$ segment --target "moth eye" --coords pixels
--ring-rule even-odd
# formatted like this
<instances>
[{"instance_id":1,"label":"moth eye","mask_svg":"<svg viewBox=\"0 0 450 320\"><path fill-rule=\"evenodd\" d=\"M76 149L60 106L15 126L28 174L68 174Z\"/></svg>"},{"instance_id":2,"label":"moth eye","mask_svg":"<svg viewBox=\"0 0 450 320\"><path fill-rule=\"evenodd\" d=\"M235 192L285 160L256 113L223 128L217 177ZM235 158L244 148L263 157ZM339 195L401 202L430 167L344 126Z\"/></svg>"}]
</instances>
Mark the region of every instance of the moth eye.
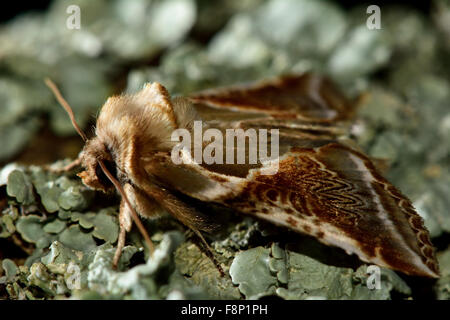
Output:
<instances>
[{"instance_id":1,"label":"moth eye","mask_svg":"<svg viewBox=\"0 0 450 320\"><path fill-rule=\"evenodd\" d=\"M104 161L104 163L109 172L117 179L117 167L115 163L116 162L110 161Z\"/></svg>"},{"instance_id":2,"label":"moth eye","mask_svg":"<svg viewBox=\"0 0 450 320\"><path fill-rule=\"evenodd\" d=\"M112 186L111 182L102 170L99 164L96 167L96 174L99 181L102 185L108 187ZM107 169L116 180L117 178L117 169L116 165L114 161L107 160L103 160L104 165Z\"/></svg>"}]
</instances>

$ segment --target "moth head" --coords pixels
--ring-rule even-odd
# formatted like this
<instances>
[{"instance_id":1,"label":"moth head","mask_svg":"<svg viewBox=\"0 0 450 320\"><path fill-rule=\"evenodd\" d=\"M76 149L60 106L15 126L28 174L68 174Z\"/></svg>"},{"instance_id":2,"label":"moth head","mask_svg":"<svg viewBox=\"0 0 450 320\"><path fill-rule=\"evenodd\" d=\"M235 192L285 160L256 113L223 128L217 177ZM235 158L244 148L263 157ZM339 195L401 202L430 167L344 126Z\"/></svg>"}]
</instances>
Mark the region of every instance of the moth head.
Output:
<instances>
[{"instance_id":1,"label":"moth head","mask_svg":"<svg viewBox=\"0 0 450 320\"><path fill-rule=\"evenodd\" d=\"M89 140L76 121L72 109L65 99L64 99L56 86L48 77L45 81L46 85L51 89L58 101L68 114L75 129L85 142L85 146L82 152L79 156L79 159L86 170L78 174L84 184L91 188L107 192L116 188L123 195L123 191L117 178L117 168L112 155L105 142L97 137Z\"/></svg>"},{"instance_id":2,"label":"moth head","mask_svg":"<svg viewBox=\"0 0 450 320\"><path fill-rule=\"evenodd\" d=\"M81 162L85 170L77 174L85 185L91 188L105 192L114 190L114 186L105 174L100 166L100 162L104 163L109 172L117 179L116 175L117 171L115 163L113 158L105 143L96 137L87 141L83 150L80 156Z\"/></svg>"},{"instance_id":3,"label":"moth head","mask_svg":"<svg viewBox=\"0 0 450 320\"><path fill-rule=\"evenodd\" d=\"M95 189L99 189L106 192L114 188L119 192L123 200L126 204L131 213L131 217L144 237L152 255L153 249L153 244L130 201L117 177L117 167L110 150L104 142L98 136L88 141L87 137L76 122L72 109L65 99L64 99L56 86L48 77L45 82L52 91L58 101L68 114L74 127L78 133L85 142L85 146L79 157L86 170L78 174L85 184Z\"/></svg>"}]
</instances>

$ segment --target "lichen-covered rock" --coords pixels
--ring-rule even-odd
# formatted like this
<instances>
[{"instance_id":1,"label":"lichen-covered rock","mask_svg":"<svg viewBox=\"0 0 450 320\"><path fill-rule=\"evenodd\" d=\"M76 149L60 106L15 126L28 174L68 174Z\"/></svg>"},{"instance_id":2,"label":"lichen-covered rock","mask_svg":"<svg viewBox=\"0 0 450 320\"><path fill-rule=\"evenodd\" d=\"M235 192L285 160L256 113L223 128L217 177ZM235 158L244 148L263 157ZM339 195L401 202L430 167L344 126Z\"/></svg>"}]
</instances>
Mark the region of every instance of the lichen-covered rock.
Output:
<instances>
[{"instance_id":1,"label":"lichen-covered rock","mask_svg":"<svg viewBox=\"0 0 450 320\"><path fill-rule=\"evenodd\" d=\"M175 263L177 268L182 275L188 278L189 283L202 289L210 298L221 299L240 299L241 295L238 289L233 284L229 276L228 275L222 276L217 268L208 256L196 245L191 242L187 242L182 244L175 253ZM227 270L229 266L225 266L225 270Z\"/></svg>"},{"instance_id":2,"label":"lichen-covered rock","mask_svg":"<svg viewBox=\"0 0 450 320\"><path fill-rule=\"evenodd\" d=\"M450 247L447 250L438 254L438 260L440 264L441 270L441 278L437 282L435 286L435 290L437 299L444 300L450 300Z\"/></svg>"},{"instance_id":3,"label":"lichen-covered rock","mask_svg":"<svg viewBox=\"0 0 450 320\"><path fill-rule=\"evenodd\" d=\"M358 105L358 114L349 132L396 186L411 199L437 244L442 276L433 286L435 298L450 299L449 250L445 248L450 230L450 168L449 59L449 1L434 1L432 16L404 6L382 6L382 30L367 30L365 5L347 9L332 1L302 0L234 0L223 2L185 0L99 1L75 0L69 3L81 8L81 30L66 29L67 1L54 1L47 11L26 14L11 20L0 28L0 142L0 162L44 163L46 159L73 157L81 150L71 122L43 82L45 76L53 79L73 109L77 122L85 129L90 127L99 108L111 94L138 91L145 82L159 81L174 95L255 80L283 73L313 71L331 76ZM59 299L72 298L97 299L249 299L273 296L285 299L382 299L415 297L415 279L398 277L395 272L380 268L379 289L368 289L374 279L368 271L372 269L335 249L237 214L225 219L222 232L207 237L215 257L226 274L222 276L213 261L193 239L181 237L182 226L171 220L144 223L157 246L157 255L151 258L140 234L134 228L128 235L118 270L110 268L118 236L118 197L88 190L74 172L58 172L69 160L46 166L30 166L11 163L0 169L0 237L6 248L1 247L0 298L21 299ZM40 152L43 145L52 145L55 138L55 146L44 157Z\"/></svg>"},{"instance_id":4,"label":"lichen-covered rock","mask_svg":"<svg viewBox=\"0 0 450 320\"><path fill-rule=\"evenodd\" d=\"M173 252L176 248L183 240L183 236L177 232L171 232L164 235L161 242L147 263L136 266L126 271L120 272L112 270L112 260L114 255L115 249L111 247L106 247L96 252L93 261L89 266L89 270L87 278L89 289L97 292L103 294L126 297L136 299L154 299L161 298L158 292L158 274L165 272L165 269L173 269ZM126 247L121 258L121 264L126 263L137 250L133 247Z\"/></svg>"},{"instance_id":5,"label":"lichen-covered rock","mask_svg":"<svg viewBox=\"0 0 450 320\"><path fill-rule=\"evenodd\" d=\"M257 299L265 296L274 294L275 292L277 281L277 277L271 273L269 266L269 261L270 249L261 247L257 247L238 253L236 256L230 268L230 273L233 283L239 285L239 289L243 295L244 294L247 299Z\"/></svg>"},{"instance_id":6,"label":"lichen-covered rock","mask_svg":"<svg viewBox=\"0 0 450 320\"><path fill-rule=\"evenodd\" d=\"M15 197L18 202L24 205L29 205L33 203L35 199L33 192L33 187L30 178L23 172L19 170L14 170L8 175L7 190L8 196Z\"/></svg>"},{"instance_id":7,"label":"lichen-covered rock","mask_svg":"<svg viewBox=\"0 0 450 320\"><path fill-rule=\"evenodd\" d=\"M230 268L230 274L234 283L239 286L240 292L248 299L260 298L266 296L278 296L285 299L390 299L392 290L407 296L411 294L411 290L405 282L392 271L376 267L379 272L379 286L373 288L368 284L370 273L367 265L360 266L356 271L351 268L334 266L323 262L317 258L326 254L322 246L316 246L312 256L298 252L299 245L288 244L284 250L277 244L272 244L271 248L257 247L241 252L237 254Z\"/></svg>"}]
</instances>

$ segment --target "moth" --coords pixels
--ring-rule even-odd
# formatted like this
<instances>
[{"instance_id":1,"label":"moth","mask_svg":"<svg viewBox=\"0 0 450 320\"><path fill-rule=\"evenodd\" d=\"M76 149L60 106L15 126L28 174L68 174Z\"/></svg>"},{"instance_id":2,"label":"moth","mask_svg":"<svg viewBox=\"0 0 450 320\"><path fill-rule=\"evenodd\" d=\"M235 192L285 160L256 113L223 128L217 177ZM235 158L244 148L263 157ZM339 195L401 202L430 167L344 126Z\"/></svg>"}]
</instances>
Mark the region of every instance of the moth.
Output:
<instances>
[{"instance_id":1,"label":"moth","mask_svg":"<svg viewBox=\"0 0 450 320\"><path fill-rule=\"evenodd\" d=\"M211 231L215 225L190 200L216 204L316 238L322 243L342 248L349 254L355 254L363 261L417 276L439 277L439 270L433 247L422 219L405 196L383 177L374 160L366 155L346 137L351 121L355 114L355 104L343 95L331 81L321 75L307 73L298 75L288 75L251 84L203 91L183 98L171 98L167 90L159 83L148 83L136 94L125 94L109 98L100 110L94 136L88 139L75 122L70 107L66 106L76 128L86 143L74 165L80 164L85 168L79 175L86 186L106 192L117 189L122 197L119 216L120 233L114 262L116 266L127 235L134 221L144 236L148 245L152 249L150 238L139 220L139 216L150 218L165 210L195 233L206 243L200 232ZM206 128L214 128L224 133L229 128L248 130L277 129L279 154L276 160L254 163L214 164L200 163L194 160L176 164L172 161L171 154L177 142L172 139L173 130L182 128L192 133L195 121L201 121ZM63 105L67 104L52 83L47 82ZM193 147L182 154L184 158L193 157ZM272 165L278 169L272 174L262 174ZM250 153L244 150L247 161Z\"/></svg>"}]
</instances>

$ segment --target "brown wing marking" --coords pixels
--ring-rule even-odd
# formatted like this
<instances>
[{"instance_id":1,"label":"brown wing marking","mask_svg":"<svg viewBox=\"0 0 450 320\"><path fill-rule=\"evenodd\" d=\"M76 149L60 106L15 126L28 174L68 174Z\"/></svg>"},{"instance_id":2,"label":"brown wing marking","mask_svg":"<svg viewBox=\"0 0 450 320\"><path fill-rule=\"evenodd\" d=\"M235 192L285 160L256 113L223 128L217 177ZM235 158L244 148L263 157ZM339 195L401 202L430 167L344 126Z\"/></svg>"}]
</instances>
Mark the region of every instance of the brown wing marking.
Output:
<instances>
[{"instance_id":1,"label":"brown wing marking","mask_svg":"<svg viewBox=\"0 0 450 320\"><path fill-rule=\"evenodd\" d=\"M219 200L225 204L236 209L314 236L325 243L341 247L350 253L356 253L363 260L402 271L408 274L437 277L439 273L433 247L421 218L414 210L410 201L378 173L368 158L362 154L339 144L335 143L314 149L293 149L290 155L285 156L280 160L278 173L274 175L260 175L257 170L251 171L240 195Z\"/></svg>"},{"instance_id":2,"label":"brown wing marking","mask_svg":"<svg viewBox=\"0 0 450 320\"><path fill-rule=\"evenodd\" d=\"M215 108L232 110L244 113L258 113L260 118L269 115L278 118L302 119L310 121L336 121L349 119L353 114L354 108L351 102L343 96L329 80L319 75L307 73L300 75L290 75L254 84L211 90L194 94L189 97L193 102Z\"/></svg>"}]
</instances>

